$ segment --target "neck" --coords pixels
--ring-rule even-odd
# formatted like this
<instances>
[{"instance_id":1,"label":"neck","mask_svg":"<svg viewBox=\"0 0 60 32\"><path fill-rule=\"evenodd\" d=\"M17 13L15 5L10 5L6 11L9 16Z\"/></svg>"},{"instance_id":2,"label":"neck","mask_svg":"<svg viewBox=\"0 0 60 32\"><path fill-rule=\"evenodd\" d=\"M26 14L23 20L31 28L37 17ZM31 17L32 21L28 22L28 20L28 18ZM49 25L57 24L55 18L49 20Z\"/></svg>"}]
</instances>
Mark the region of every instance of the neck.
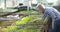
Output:
<instances>
[{"instance_id":1,"label":"neck","mask_svg":"<svg viewBox=\"0 0 60 32\"><path fill-rule=\"evenodd\" d=\"M44 9L42 9L42 13L44 13Z\"/></svg>"}]
</instances>

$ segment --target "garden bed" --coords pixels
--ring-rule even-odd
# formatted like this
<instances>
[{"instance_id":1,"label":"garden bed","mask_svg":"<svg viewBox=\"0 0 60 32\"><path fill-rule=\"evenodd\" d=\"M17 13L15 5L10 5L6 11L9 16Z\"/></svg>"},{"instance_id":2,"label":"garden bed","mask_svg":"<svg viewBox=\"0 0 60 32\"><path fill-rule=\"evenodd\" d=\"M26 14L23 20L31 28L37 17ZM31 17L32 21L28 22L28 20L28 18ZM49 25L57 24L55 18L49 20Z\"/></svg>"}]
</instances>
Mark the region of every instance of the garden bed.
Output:
<instances>
[{"instance_id":1,"label":"garden bed","mask_svg":"<svg viewBox=\"0 0 60 32\"><path fill-rule=\"evenodd\" d=\"M17 21L13 20L13 22L12 21L9 21L9 22L8 21L6 21L6 24L8 24L8 26L4 28L2 27L2 25L4 26L3 24L0 26L0 30L1 32L40 32L40 28L41 28L41 26L45 23L45 21L36 21L36 22L33 22L33 20L37 19L42 17L42 15L39 15L39 13L37 11L20 11L20 12L18 12L17 14L21 14L20 17L22 14L25 14L23 15L24 18L21 18L20 20ZM24 15L28 15L28 16L24 16ZM11 24L9 24L10 22ZM7 23L8 22L8 23ZM11 22L12 22L12 23ZM4 30L3 30L4 29Z\"/></svg>"},{"instance_id":2,"label":"garden bed","mask_svg":"<svg viewBox=\"0 0 60 32\"><path fill-rule=\"evenodd\" d=\"M34 10L26 11L27 10L18 12L20 14L25 14L34 15L38 15L40 14L36 11L32 11Z\"/></svg>"},{"instance_id":3,"label":"garden bed","mask_svg":"<svg viewBox=\"0 0 60 32\"><path fill-rule=\"evenodd\" d=\"M10 26L8 26L4 29L6 30L0 30L3 32L40 32L41 25L45 24L44 23L44 21L40 21L32 22L32 20L39 18L41 18L41 16L39 16L35 15L35 16L30 15L28 16L27 16L18 21L17 21ZM25 21L26 21L26 22L25 23ZM2 29L3 29L3 28L2 27Z\"/></svg>"}]
</instances>

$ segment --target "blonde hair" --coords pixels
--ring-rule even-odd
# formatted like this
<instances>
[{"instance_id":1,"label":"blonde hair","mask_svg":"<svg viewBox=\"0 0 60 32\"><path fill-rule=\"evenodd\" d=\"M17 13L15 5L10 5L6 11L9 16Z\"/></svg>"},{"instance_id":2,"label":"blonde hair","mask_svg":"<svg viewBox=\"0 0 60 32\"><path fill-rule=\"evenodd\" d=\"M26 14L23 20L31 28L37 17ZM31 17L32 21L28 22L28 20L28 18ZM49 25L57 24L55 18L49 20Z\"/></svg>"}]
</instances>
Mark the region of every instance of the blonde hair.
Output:
<instances>
[{"instance_id":1,"label":"blonde hair","mask_svg":"<svg viewBox=\"0 0 60 32\"><path fill-rule=\"evenodd\" d=\"M45 8L46 7L42 4L38 4L37 7L38 9L42 7L44 10Z\"/></svg>"}]
</instances>

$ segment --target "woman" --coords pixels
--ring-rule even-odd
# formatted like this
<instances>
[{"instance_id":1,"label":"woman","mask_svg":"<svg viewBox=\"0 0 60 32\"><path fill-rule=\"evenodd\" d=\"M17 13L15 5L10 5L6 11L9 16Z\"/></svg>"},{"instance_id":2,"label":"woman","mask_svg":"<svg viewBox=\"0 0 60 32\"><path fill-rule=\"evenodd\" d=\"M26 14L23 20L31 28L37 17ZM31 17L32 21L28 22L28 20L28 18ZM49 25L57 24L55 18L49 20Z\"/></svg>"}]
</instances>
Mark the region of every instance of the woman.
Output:
<instances>
[{"instance_id":1,"label":"woman","mask_svg":"<svg viewBox=\"0 0 60 32\"><path fill-rule=\"evenodd\" d=\"M46 7L42 4L38 5L38 8L39 12L43 14L43 15L42 19L38 19L41 20L45 20L47 16L52 18L52 27L53 31L51 32L59 32L58 29L58 28L60 24L60 12L54 8L52 7Z\"/></svg>"}]
</instances>

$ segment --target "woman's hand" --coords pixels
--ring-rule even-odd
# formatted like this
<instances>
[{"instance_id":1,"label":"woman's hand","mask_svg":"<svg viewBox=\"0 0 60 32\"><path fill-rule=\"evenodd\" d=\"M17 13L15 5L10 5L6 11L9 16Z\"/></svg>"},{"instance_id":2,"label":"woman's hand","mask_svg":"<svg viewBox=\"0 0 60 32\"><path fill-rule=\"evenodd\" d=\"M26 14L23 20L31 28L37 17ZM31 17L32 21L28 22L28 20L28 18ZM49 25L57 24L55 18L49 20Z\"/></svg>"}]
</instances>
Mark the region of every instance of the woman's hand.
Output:
<instances>
[{"instance_id":1,"label":"woman's hand","mask_svg":"<svg viewBox=\"0 0 60 32\"><path fill-rule=\"evenodd\" d=\"M42 18L38 18L38 19L33 20L33 22L40 21L42 20Z\"/></svg>"}]
</instances>

